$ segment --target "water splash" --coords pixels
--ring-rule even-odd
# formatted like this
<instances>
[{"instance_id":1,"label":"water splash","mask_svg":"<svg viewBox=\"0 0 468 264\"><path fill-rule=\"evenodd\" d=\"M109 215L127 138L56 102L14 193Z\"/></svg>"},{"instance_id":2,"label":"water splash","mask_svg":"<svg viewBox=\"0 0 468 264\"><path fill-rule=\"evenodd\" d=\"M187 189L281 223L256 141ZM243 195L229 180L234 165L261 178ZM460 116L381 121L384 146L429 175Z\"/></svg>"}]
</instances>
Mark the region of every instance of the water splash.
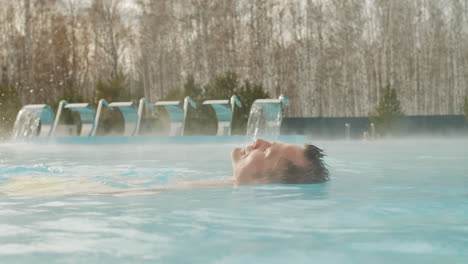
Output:
<instances>
[{"instance_id":1,"label":"water splash","mask_svg":"<svg viewBox=\"0 0 468 264\"><path fill-rule=\"evenodd\" d=\"M31 137L39 135L40 127L40 114L36 111L32 111L29 109L21 109L17 116L15 121L12 135L14 139L22 137Z\"/></svg>"},{"instance_id":2,"label":"water splash","mask_svg":"<svg viewBox=\"0 0 468 264\"><path fill-rule=\"evenodd\" d=\"M276 137L280 135L280 130L283 116L282 111L281 105L277 103L264 103L260 104L256 103L252 105L249 116L247 127L247 136L251 136L255 138L261 136L271 136Z\"/></svg>"},{"instance_id":3,"label":"water splash","mask_svg":"<svg viewBox=\"0 0 468 264\"><path fill-rule=\"evenodd\" d=\"M37 136L49 136L51 128L54 121L54 112L50 106L43 104L38 105L27 105L22 108L19 112L15 121L12 135L13 139L34 137Z\"/></svg>"}]
</instances>

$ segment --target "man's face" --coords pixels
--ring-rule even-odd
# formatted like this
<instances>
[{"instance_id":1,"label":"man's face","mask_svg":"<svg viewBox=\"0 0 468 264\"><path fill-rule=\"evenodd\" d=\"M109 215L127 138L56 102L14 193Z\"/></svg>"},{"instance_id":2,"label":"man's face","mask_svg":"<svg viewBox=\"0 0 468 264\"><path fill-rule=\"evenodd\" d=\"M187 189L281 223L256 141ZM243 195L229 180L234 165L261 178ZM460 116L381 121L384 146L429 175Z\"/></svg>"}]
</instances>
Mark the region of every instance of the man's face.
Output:
<instances>
[{"instance_id":1,"label":"man's face","mask_svg":"<svg viewBox=\"0 0 468 264\"><path fill-rule=\"evenodd\" d=\"M271 172L277 170L284 169L287 161L289 161L298 166L305 166L304 147L297 145L289 144L281 142L274 142L272 143L262 139L256 139L253 143L245 148L237 148L233 150L231 154L234 177L237 182L241 184L259 184L278 181L276 179L272 179L265 177L267 172Z\"/></svg>"}]
</instances>

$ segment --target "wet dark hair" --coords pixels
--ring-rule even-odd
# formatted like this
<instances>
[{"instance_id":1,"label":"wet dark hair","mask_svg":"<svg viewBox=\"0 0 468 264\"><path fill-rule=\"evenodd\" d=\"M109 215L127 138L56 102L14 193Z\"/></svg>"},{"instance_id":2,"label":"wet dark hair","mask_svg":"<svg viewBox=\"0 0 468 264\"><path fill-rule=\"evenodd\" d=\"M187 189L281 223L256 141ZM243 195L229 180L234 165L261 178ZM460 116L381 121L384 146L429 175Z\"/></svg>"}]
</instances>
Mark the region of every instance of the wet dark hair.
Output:
<instances>
[{"instance_id":1,"label":"wet dark hair","mask_svg":"<svg viewBox=\"0 0 468 264\"><path fill-rule=\"evenodd\" d=\"M320 183L329 180L329 172L323 159L325 155L323 150L313 145L305 144L304 156L306 160L306 164L304 167L296 165L290 161L286 161L286 168L280 171L273 172L271 176L279 183L290 184L307 184Z\"/></svg>"}]
</instances>

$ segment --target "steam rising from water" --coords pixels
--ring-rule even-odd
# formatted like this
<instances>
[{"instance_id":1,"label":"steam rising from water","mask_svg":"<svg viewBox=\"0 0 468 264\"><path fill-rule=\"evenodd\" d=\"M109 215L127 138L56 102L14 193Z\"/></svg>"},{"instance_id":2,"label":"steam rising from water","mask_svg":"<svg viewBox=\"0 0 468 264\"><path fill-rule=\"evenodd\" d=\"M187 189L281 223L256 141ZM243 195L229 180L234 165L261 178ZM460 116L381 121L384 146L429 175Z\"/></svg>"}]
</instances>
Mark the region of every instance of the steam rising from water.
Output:
<instances>
[{"instance_id":1,"label":"steam rising from water","mask_svg":"<svg viewBox=\"0 0 468 264\"><path fill-rule=\"evenodd\" d=\"M345 263L352 259L360 263L412 263L416 262L451 263L462 263L466 260L468 207L466 184L468 139L433 140L327 141L313 142L327 151L332 180L328 183L312 185L272 185L162 192L151 191L155 195L133 196L147 193L155 186L169 186L181 181L221 180L231 176L229 151L238 144L178 144L106 145L0 144L0 188L3 193L22 196L10 197L0 196L0 231L0 257L3 263L65 263L70 262L107 263L184 263L188 261L203 263L225 262L230 263L282 263L295 262L306 263L313 258L325 263ZM113 194L114 189L129 195L123 197L93 196L106 191ZM139 190L132 193L125 190Z\"/></svg>"}]
</instances>

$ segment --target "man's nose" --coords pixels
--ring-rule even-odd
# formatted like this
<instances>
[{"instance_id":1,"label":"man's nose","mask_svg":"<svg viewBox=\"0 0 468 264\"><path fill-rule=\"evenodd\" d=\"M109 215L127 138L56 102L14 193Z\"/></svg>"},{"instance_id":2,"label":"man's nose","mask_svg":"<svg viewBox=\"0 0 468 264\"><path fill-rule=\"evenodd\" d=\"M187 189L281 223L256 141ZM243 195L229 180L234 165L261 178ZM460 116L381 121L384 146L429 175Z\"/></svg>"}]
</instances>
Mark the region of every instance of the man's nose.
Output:
<instances>
[{"instance_id":1,"label":"man's nose","mask_svg":"<svg viewBox=\"0 0 468 264\"><path fill-rule=\"evenodd\" d=\"M271 145L271 143L265 140L258 138L257 138L254 143L253 148L256 149L265 149Z\"/></svg>"}]
</instances>

